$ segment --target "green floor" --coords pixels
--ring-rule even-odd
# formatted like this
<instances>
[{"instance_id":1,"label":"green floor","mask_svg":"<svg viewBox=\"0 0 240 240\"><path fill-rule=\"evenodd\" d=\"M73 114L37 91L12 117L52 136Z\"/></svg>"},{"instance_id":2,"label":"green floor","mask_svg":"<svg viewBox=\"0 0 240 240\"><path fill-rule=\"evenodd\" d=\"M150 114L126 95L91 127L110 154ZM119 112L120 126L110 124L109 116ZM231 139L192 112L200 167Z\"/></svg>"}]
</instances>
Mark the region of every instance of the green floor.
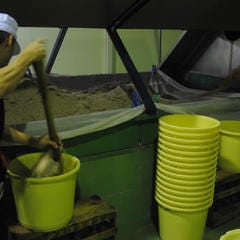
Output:
<instances>
[{"instance_id":1,"label":"green floor","mask_svg":"<svg viewBox=\"0 0 240 240\"><path fill-rule=\"evenodd\" d=\"M215 228L209 229L211 228L206 228L206 231L203 240L219 240L221 235L222 235L226 232L233 229L240 228L240 217L239 217L227 223ZM128 239L137 240L160 240L160 238L156 229L153 225L149 225L139 230L132 235L124 238L117 238L117 240L130 240ZM182 239L177 239L180 240L184 240ZM171 239L174 240L176 239Z\"/></svg>"},{"instance_id":2,"label":"green floor","mask_svg":"<svg viewBox=\"0 0 240 240\"><path fill-rule=\"evenodd\" d=\"M219 240L221 235L222 235L228 231L229 231L233 229L240 228L240 216L237 218L236 218L233 220L216 228L212 229L208 228L206 229L206 233L204 239L202 240Z\"/></svg>"}]
</instances>

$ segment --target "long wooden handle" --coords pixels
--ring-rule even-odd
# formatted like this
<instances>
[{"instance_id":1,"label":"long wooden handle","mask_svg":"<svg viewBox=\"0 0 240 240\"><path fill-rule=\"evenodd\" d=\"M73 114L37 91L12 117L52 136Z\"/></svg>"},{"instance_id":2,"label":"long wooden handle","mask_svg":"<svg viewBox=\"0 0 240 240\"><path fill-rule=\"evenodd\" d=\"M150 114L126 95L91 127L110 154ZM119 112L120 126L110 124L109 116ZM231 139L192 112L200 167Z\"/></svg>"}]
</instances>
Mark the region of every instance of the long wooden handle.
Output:
<instances>
[{"instance_id":1,"label":"long wooden handle","mask_svg":"<svg viewBox=\"0 0 240 240\"><path fill-rule=\"evenodd\" d=\"M42 61L32 63L37 76L38 83L43 105L45 113L46 121L47 119L48 132L50 140L57 142L58 141L58 137L54 122L53 118L52 109L50 105L49 96L47 89L47 82L46 75L44 71L44 65ZM61 155L60 154L60 149L53 149L54 157L55 155L54 159Z\"/></svg>"}]
</instances>

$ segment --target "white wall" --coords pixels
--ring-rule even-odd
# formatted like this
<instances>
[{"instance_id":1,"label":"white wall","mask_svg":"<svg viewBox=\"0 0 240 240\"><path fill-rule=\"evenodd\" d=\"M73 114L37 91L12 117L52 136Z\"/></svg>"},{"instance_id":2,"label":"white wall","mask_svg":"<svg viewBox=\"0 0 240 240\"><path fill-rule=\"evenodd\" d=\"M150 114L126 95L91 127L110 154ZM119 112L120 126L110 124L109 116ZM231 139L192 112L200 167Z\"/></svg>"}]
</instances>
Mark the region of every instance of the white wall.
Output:
<instances>
[{"instance_id":1,"label":"white wall","mask_svg":"<svg viewBox=\"0 0 240 240\"><path fill-rule=\"evenodd\" d=\"M105 30L99 29L86 29L72 28L68 30L57 58L52 70L53 73L56 73L70 75L95 74L102 73L113 73L126 72L125 68L122 64L116 52L113 48L112 44ZM139 71L147 71L151 69L151 64L158 64L159 40L159 31L155 30L123 30L119 31L123 41ZM47 43L48 53L49 55L56 39L59 29L57 28L24 28L20 27L18 33L18 39L21 46L23 48L32 41L38 38L45 38Z\"/></svg>"}]
</instances>

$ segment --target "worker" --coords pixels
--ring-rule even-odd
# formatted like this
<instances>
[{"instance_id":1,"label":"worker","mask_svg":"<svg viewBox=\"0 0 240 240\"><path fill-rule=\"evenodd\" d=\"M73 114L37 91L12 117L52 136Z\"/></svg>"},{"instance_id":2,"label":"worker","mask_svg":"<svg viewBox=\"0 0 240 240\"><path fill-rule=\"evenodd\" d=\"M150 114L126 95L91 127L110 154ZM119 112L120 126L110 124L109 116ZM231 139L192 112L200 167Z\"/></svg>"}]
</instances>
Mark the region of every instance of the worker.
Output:
<instances>
[{"instance_id":1,"label":"worker","mask_svg":"<svg viewBox=\"0 0 240 240\"><path fill-rule=\"evenodd\" d=\"M33 62L42 60L46 55L46 50L44 40L38 40L33 42L26 47L19 55L15 60L8 64L10 60L13 55L17 55L20 51L19 45L17 41L17 30L18 24L12 17L7 14L0 13L0 99L2 99L12 91L16 88L21 81L25 74L27 69ZM57 147L57 143L50 141L47 135L40 137L33 137L19 131L8 126L4 126L4 108L3 99L0 102L0 136L5 139L10 140L35 147L42 148L49 144L53 146L53 147Z\"/></svg>"},{"instance_id":2,"label":"worker","mask_svg":"<svg viewBox=\"0 0 240 240\"><path fill-rule=\"evenodd\" d=\"M58 143L51 141L47 135L39 137L34 137L13 128L4 124L4 107L3 98L14 90L18 86L25 74L30 65L34 62L43 60L46 55L46 49L44 40L40 39L33 42L28 45L25 49L20 52L20 47L17 41L17 31L18 25L15 19L9 15L4 13L0 13L0 139L10 140L22 144L31 146L37 148L41 149L49 145L56 148L58 147ZM3 168L4 162L0 161L0 201L3 194L3 186L4 172ZM14 60L10 62L12 56L19 54Z\"/></svg>"}]
</instances>

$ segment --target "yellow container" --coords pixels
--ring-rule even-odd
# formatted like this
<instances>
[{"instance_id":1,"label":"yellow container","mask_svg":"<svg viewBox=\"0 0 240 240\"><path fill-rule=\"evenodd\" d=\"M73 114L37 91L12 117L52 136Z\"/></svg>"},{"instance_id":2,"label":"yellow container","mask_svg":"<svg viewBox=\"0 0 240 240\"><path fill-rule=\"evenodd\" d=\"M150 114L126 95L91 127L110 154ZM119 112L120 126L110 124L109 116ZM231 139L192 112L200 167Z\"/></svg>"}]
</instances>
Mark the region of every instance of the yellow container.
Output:
<instances>
[{"instance_id":1,"label":"yellow container","mask_svg":"<svg viewBox=\"0 0 240 240\"><path fill-rule=\"evenodd\" d=\"M213 187L207 188L203 190L199 191L191 191L177 190L173 189L170 187L166 187L166 185L162 184L162 181L158 181L158 179L156 179L156 188L161 191L165 191L164 192L173 196L177 196L187 198L204 198L206 195L213 194L214 190L214 188Z\"/></svg>"},{"instance_id":2,"label":"yellow container","mask_svg":"<svg viewBox=\"0 0 240 240\"><path fill-rule=\"evenodd\" d=\"M29 172L38 160L42 153L31 153L19 157L13 160L10 164L8 171L11 178L11 182L17 211L18 219L21 224L26 227L36 231L47 232L62 228L64 226L71 220L73 214L74 206L75 185L76 181L76 175L80 167L80 162L76 157L63 153L61 156L63 164L64 173L58 176L39 178L35 178L27 177Z\"/></svg>"},{"instance_id":3,"label":"yellow container","mask_svg":"<svg viewBox=\"0 0 240 240\"><path fill-rule=\"evenodd\" d=\"M164 116L159 119L159 125L164 128L174 131L182 133L194 133L198 134L211 133L216 133L219 131L220 127L220 122L217 120L213 118L205 116L200 115L184 114L174 114L170 115Z\"/></svg>"},{"instance_id":4,"label":"yellow container","mask_svg":"<svg viewBox=\"0 0 240 240\"><path fill-rule=\"evenodd\" d=\"M197 169L201 170L211 168L209 167L215 166L217 162L217 158L211 160L207 162L200 163L196 162L192 162L184 163L171 160L166 157L162 156L164 155L159 154L157 157L157 161L161 161L166 164L173 167L180 169L193 170Z\"/></svg>"},{"instance_id":5,"label":"yellow container","mask_svg":"<svg viewBox=\"0 0 240 240\"><path fill-rule=\"evenodd\" d=\"M177 180L183 180L188 181L190 182L194 180L198 180L207 181L216 175L216 171L215 167L212 169L210 171L196 174L186 174L180 173L176 171L175 172L171 171L168 169L166 169L162 162L158 162L157 165L157 173L161 173L166 176L170 178L173 178Z\"/></svg>"},{"instance_id":6,"label":"yellow container","mask_svg":"<svg viewBox=\"0 0 240 240\"><path fill-rule=\"evenodd\" d=\"M221 236L220 240L239 240L240 238L240 229L236 229L229 231L222 236Z\"/></svg>"},{"instance_id":7,"label":"yellow container","mask_svg":"<svg viewBox=\"0 0 240 240\"><path fill-rule=\"evenodd\" d=\"M158 148L163 151L167 153L175 156L184 157L211 157L216 154L219 150L219 149L218 145L211 149L212 150L200 151L196 152L194 151L190 151L178 150L168 147L165 146L161 144L158 144Z\"/></svg>"},{"instance_id":8,"label":"yellow container","mask_svg":"<svg viewBox=\"0 0 240 240\"><path fill-rule=\"evenodd\" d=\"M188 204L199 203L199 204L213 199L213 191L209 193L204 195L194 196L180 196L174 195L170 193L167 193L160 185L156 185L156 190L155 188L156 193L157 193L167 199L171 201L173 201L177 203L183 203L187 205Z\"/></svg>"},{"instance_id":9,"label":"yellow container","mask_svg":"<svg viewBox=\"0 0 240 240\"><path fill-rule=\"evenodd\" d=\"M170 136L167 135L161 132L159 135L159 137L168 142L171 143L187 146L196 146L210 144L217 142L219 142L219 134L217 135L213 135L215 136L211 138L201 139L186 139L178 138Z\"/></svg>"},{"instance_id":10,"label":"yellow container","mask_svg":"<svg viewBox=\"0 0 240 240\"><path fill-rule=\"evenodd\" d=\"M229 172L238 173L240 172L240 161L239 157L240 149L240 121L222 121L221 124L220 146L219 151L219 156L220 154L218 165L224 170Z\"/></svg>"},{"instance_id":11,"label":"yellow container","mask_svg":"<svg viewBox=\"0 0 240 240\"><path fill-rule=\"evenodd\" d=\"M208 211L208 209L200 211L187 213L175 211L171 211L167 209L162 207L159 204L158 208L159 224L159 234L162 240L202 240L203 238L206 223Z\"/></svg>"},{"instance_id":12,"label":"yellow container","mask_svg":"<svg viewBox=\"0 0 240 240\"><path fill-rule=\"evenodd\" d=\"M157 203L163 207L172 211L175 211L185 213L189 213L201 211L205 210L209 208L210 207L206 205L198 207L193 208L189 208L175 207L171 206L169 209L169 205L163 202L155 195L155 199Z\"/></svg>"},{"instance_id":13,"label":"yellow container","mask_svg":"<svg viewBox=\"0 0 240 240\"><path fill-rule=\"evenodd\" d=\"M211 173L216 170L216 168L217 162L216 162L210 166L202 168L194 168L190 169L180 168L175 166L171 166L168 162L162 160L164 159L162 157L160 161L159 159L157 163L158 165L158 166L165 170L170 172L171 173L175 173L177 174L190 176L194 175L198 177L204 175L202 174L207 174L211 172Z\"/></svg>"},{"instance_id":14,"label":"yellow container","mask_svg":"<svg viewBox=\"0 0 240 240\"><path fill-rule=\"evenodd\" d=\"M163 179L161 175L157 174L156 177L156 181L160 183L163 187L164 186L170 190L171 190L188 194L194 194L196 195L200 193L204 193L209 191L213 191L214 189L214 180L211 181L207 183L203 183L199 185L183 185L181 180L179 184L179 181L175 180L174 184L170 182L165 179ZM193 181L190 182L193 184Z\"/></svg>"},{"instance_id":15,"label":"yellow container","mask_svg":"<svg viewBox=\"0 0 240 240\"><path fill-rule=\"evenodd\" d=\"M219 142L217 141L210 144L192 145L184 145L172 143L165 140L160 137L158 139L159 144L175 150L185 151L194 152L210 151L215 148L218 147Z\"/></svg>"},{"instance_id":16,"label":"yellow container","mask_svg":"<svg viewBox=\"0 0 240 240\"><path fill-rule=\"evenodd\" d=\"M215 183L216 173L209 177L201 179L196 178L194 179L185 179L187 178L179 179L175 178L175 176L168 176L161 172L157 170L156 175L158 177L161 179L165 180L164 181L177 186L184 187L202 187L209 184L213 184Z\"/></svg>"},{"instance_id":17,"label":"yellow container","mask_svg":"<svg viewBox=\"0 0 240 240\"><path fill-rule=\"evenodd\" d=\"M187 209L192 209L192 211L195 211L200 208L205 209L209 208L212 204L213 203L213 199L211 198L204 201L196 202L191 202L193 203L187 202L177 202L173 200L171 200L165 197L159 193L157 192L155 192L155 199L162 202L166 205L168 209L173 210L174 210L175 206L176 208Z\"/></svg>"},{"instance_id":18,"label":"yellow container","mask_svg":"<svg viewBox=\"0 0 240 240\"><path fill-rule=\"evenodd\" d=\"M174 162L184 163L188 164L187 163L195 164L193 163L200 163L198 164L213 162L213 161L215 162L218 156L218 152L209 157L210 156L203 156L201 157L197 156L191 157L193 156L188 156L182 157L184 156L178 156L171 154L167 153L163 151L159 148L157 151L158 156L162 156Z\"/></svg>"},{"instance_id":19,"label":"yellow container","mask_svg":"<svg viewBox=\"0 0 240 240\"><path fill-rule=\"evenodd\" d=\"M192 140L190 139L197 140L208 140L219 136L219 132L209 133L201 133L203 134L194 133L176 132L177 131L167 129L161 126L159 126L159 134L163 133L164 134L168 136L185 140Z\"/></svg>"}]
</instances>

